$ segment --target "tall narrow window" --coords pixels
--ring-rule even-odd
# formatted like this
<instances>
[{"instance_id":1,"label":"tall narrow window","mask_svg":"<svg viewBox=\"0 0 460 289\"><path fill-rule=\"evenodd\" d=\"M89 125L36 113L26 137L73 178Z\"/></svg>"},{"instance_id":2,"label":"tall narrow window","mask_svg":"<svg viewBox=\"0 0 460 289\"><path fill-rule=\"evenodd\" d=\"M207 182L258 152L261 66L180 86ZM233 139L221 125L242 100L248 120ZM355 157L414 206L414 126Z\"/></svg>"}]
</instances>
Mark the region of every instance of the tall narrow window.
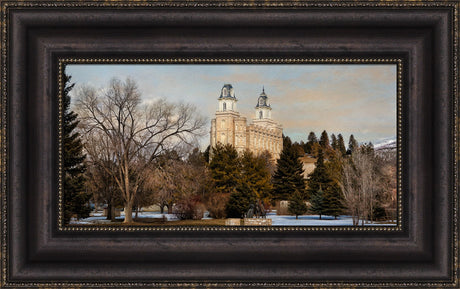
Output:
<instances>
[{"instance_id":1,"label":"tall narrow window","mask_svg":"<svg viewBox=\"0 0 460 289\"><path fill-rule=\"evenodd\" d=\"M223 105L223 109L225 112L226 108L226 103L224 101Z\"/></svg>"},{"instance_id":2,"label":"tall narrow window","mask_svg":"<svg viewBox=\"0 0 460 289\"><path fill-rule=\"evenodd\" d=\"M259 117L261 120L263 116L263 112L261 110L259 113Z\"/></svg>"}]
</instances>

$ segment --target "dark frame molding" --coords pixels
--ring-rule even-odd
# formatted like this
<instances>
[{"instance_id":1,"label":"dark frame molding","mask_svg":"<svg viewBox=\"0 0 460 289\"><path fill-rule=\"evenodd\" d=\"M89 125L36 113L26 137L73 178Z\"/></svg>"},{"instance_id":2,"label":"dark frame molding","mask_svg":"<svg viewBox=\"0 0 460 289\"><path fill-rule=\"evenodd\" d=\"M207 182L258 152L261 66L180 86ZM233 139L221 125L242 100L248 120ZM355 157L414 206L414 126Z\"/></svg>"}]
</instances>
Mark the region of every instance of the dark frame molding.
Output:
<instances>
[{"instance_id":1,"label":"dark frame molding","mask_svg":"<svg viewBox=\"0 0 460 289\"><path fill-rule=\"evenodd\" d=\"M179 1L157 2L120 1L116 2L64 1L60 2L40 1L20 2L0 0L2 11L1 161L2 239L1 286L6 287L193 287L304 287L317 286L340 287L459 287L458 234L458 1L318 2L183 2ZM391 231L368 230L303 230L281 231L222 230L190 230L170 229L150 231L136 229L93 231L83 230L61 231L57 225L58 168L59 160L58 130L59 59L68 58L88 59L93 58L178 58L186 59L203 58L291 58L369 59L376 58L402 58L402 122L401 165L403 219L401 230Z\"/></svg>"}]
</instances>

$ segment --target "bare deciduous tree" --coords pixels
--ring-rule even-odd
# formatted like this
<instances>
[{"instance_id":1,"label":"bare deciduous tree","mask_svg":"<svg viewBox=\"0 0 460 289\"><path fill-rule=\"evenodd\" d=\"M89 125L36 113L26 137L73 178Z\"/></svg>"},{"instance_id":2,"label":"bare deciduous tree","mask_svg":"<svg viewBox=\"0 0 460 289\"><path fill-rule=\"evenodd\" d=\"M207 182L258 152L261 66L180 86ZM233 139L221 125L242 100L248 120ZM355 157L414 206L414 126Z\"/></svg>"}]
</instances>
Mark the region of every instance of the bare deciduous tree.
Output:
<instances>
[{"instance_id":1,"label":"bare deciduous tree","mask_svg":"<svg viewBox=\"0 0 460 289\"><path fill-rule=\"evenodd\" d=\"M350 160L343 166L342 180L340 184L344 198L345 205L348 209L352 217L353 221L353 225L359 225L360 207L360 192L357 181L357 174Z\"/></svg>"},{"instance_id":2,"label":"bare deciduous tree","mask_svg":"<svg viewBox=\"0 0 460 289\"><path fill-rule=\"evenodd\" d=\"M396 158L397 154L396 147L392 147L392 148L380 150L376 150L376 154L381 161L379 165L382 176L382 189L379 195L379 202L381 207L385 209L386 216L385 217L392 220L396 219L397 215L396 209L397 199L397 163Z\"/></svg>"},{"instance_id":3,"label":"bare deciduous tree","mask_svg":"<svg viewBox=\"0 0 460 289\"><path fill-rule=\"evenodd\" d=\"M162 214L165 206L168 210L167 213L172 214L173 206L178 197L178 190L177 192L178 184L175 180L180 177L180 167L177 165L179 161L173 160L168 160L164 166L158 166L154 168L151 168L147 171L150 175L145 184L146 190L150 191L155 204L158 204Z\"/></svg>"},{"instance_id":4,"label":"bare deciduous tree","mask_svg":"<svg viewBox=\"0 0 460 289\"><path fill-rule=\"evenodd\" d=\"M198 136L203 134L205 119L198 114L194 106L186 104L173 104L161 99L149 104L143 104L136 83L128 78L124 82L117 79L112 79L107 89L97 90L89 86L83 87L77 92L76 109L79 115L84 133L89 137L96 137L104 140L94 152L88 152L91 158L97 158L103 152L108 153L115 164L115 170L111 167L103 167L107 172L112 175L121 192L124 201L125 223L132 222L132 208L140 185L145 175L143 171L166 149L185 143L190 143Z\"/></svg>"},{"instance_id":5,"label":"bare deciduous tree","mask_svg":"<svg viewBox=\"0 0 460 289\"><path fill-rule=\"evenodd\" d=\"M353 225L358 225L361 219L363 226L365 221L369 216L372 220L372 216L376 195L381 188L381 178L376 167L376 161L373 153L362 148L354 151L350 159L344 162L342 177L342 180L340 184L344 197L345 203L353 217Z\"/></svg>"},{"instance_id":6,"label":"bare deciduous tree","mask_svg":"<svg viewBox=\"0 0 460 289\"><path fill-rule=\"evenodd\" d=\"M174 213L173 209L173 205L184 201L194 197L201 199L201 193L203 178L201 170L192 164L179 159L170 158L166 158L160 162L161 164L149 169L147 172L149 176L144 184L144 190L149 191L154 203L159 204L162 214L164 206L168 208L168 214Z\"/></svg>"}]
</instances>

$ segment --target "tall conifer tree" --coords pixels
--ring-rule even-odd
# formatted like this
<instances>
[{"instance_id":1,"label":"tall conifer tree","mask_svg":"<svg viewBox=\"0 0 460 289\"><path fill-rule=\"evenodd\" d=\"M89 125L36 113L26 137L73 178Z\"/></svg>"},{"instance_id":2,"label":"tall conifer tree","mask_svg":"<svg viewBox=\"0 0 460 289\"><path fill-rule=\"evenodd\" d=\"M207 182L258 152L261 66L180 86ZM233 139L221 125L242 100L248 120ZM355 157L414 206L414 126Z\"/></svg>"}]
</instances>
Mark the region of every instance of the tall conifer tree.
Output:
<instances>
[{"instance_id":1,"label":"tall conifer tree","mask_svg":"<svg viewBox=\"0 0 460 289\"><path fill-rule=\"evenodd\" d=\"M351 154L352 153L357 149L358 149L359 146L357 140L355 139L353 134L351 134L349 140L348 154L349 153Z\"/></svg>"},{"instance_id":2,"label":"tall conifer tree","mask_svg":"<svg viewBox=\"0 0 460 289\"><path fill-rule=\"evenodd\" d=\"M75 131L78 124L77 114L70 110L70 99L69 92L73 89L74 84L70 82L71 77L64 73L64 81L65 85L63 93L63 181L63 211L64 223L67 224L70 220L72 216L76 216L78 219L88 217L91 210L88 203L90 199L91 195L85 191L85 180L84 173L86 169L84 162L86 156L83 152L83 145L79 133Z\"/></svg>"},{"instance_id":3,"label":"tall conifer tree","mask_svg":"<svg viewBox=\"0 0 460 289\"><path fill-rule=\"evenodd\" d=\"M330 147L330 144L328 135L326 131L327 130L324 130L321 135L319 143L321 146L323 150L325 150Z\"/></svg>"},{"instance_id":4,"label":"tall conifer tree","mask_svg":"<svg viewBox=\"0 0 460 289\"><path fill-rule=\"evenodd\" d=\"M296 220L299 217L297 216L305 214L307 211L307 206L303 197L298 190L296 190L289 200L289 202L288 211L296 216Z\"/></svg>"},{"instance_id":5,"label":"tall conifer tree","mask_svg":"<svg viewBox=\"0 0 460 289\"><path fill-rule=\"evenodd\" d=\"M328 187L325 189L327 189L324 194L324 207L323 214L325 215L334 216L335 220L337 217L343 213L345 208L343 204L344 200L342 192L340 187L338 183L334 182L330 182Z\"/></svg>"},{"instance_id":6,"label":"tall conifer tree","mask_svg":"<svg viewBox=\"0 0 460 289\"><path fill-rule=\"evenodd\" d=\"M304 171L302 162L300 161L299 156L293 147L289 137L283 137L283 149L277 162L277 167L273 179L273 198L276 200L288 200L297 189L301 195L305 196L305 182L303 176Z\"/></svg>"},{"instance_id":7,"label":"tall conifer tree","mask_svg":"<svg viewBox=\"0 0 460 289\"><path fill-rule=\"evenodd\" d=\"M272 188L271 179L271 175L267 165L267 160L262 156L256 156L250 150L246 150L240 158L241 171L239 181L239 183L246 183L251 191L261 200L269 198Z\"/></svg>"},{"instance_id":8,"label":"tall conifer tree","mask_svg":"<svg viewBox=\"0 0 460 289\"><path fill-rule=\"evenodd\" d=\"M217 191L221 193L229 193L234 191L238 184L238 180L240 175L240 167L238 154L236 150L232 145L228 144L224 145L220 144L216 144L218 145L212 149L212 158L209 165L212 180L214 181Z\"/></svg>"},{"instance_id":9,"label":"tall conifer tree","mask_svg":"<svg viewBox=\"0 0 460 289\"><path fill-rule=\"evenodd\" d=\"M338 134L337 139L338 146L337 149L341 154L341 155L345 155L346 153L346 149L344 141L342 134Z\"/></svg>"},{"instance_id":10,"label":"tall conifer tree","mask_svg":"<svg viewBox=\"0 0 460 289\"><path fill-rule=\"evenodd\" d=\"M304 149L305 153L310 154L312 153L312 149L314 145L318 143L318 140L315 133L312 131L311 131L308 136L307 142L304 146Z\"/></svg>"},{"instance_id":11,"label":"tall conifer tree","mask_svg":"<svg viewBox=\"0 0 460 289\"><path fill-rule=\"evenodd\" d=\"M338 148L338 141L335 135L336 134L331 134L331 143L332 149L337 150Z\"/></svg>"},{"instance_id":12,"label":"tall conifer tree","mask_svg":"<svg viewBox=\"0 0 460 289\"><path fill-rule=\"evenodd\" d=\"M318 158L316 162L316 166L312 173L309 176L308 182L307 197L310 198L317 192L319 191L320 187L325 185L326 184L330 181L328 174L327 169L324 162L324 154L322 149L320 149L319 152Z\"/></svg>"},{"instance_id":13,"label":"tall conifer tree","mask_svg":"<svg viewBox=\"0 0 460 289\"><path fill-rule=\"evenodd\" d=\"M325 209L325 205L324 192L321 187L317 191L313 193L311 198L310 201L311 205L310 210L311 213L317 214L319 215L319 219L322 219L322 215L324 214Z\"/></svg>"},{"instance_id":14,"label":"tall conifer tree","mask_svg":"<svg viewBox=\"0 0 460 289\"><path fill-rule=\"evenodd\" d=\"M336 159L332 159L326 164L324 161L324 155L322 150L320 150L315 169L309 176L307 192L310 198L311 207L309 211L321 215L330 215L336 217L342 213L344 208L342 204L343 196L338 181L339 177L332 175L340 173L335 171Z\"/></svg>"},{"instance_id":15,"label":"tall conifer tree","mask_svg":"<svg viewBox=\"0 0 460 289\"><path fill-rule=\"evenodd\" d=\"M308 136L308 142L311 143L317 143L318 141L318 140L315 133L312 131L311 131Z\"/></svg>"}]
</instances>

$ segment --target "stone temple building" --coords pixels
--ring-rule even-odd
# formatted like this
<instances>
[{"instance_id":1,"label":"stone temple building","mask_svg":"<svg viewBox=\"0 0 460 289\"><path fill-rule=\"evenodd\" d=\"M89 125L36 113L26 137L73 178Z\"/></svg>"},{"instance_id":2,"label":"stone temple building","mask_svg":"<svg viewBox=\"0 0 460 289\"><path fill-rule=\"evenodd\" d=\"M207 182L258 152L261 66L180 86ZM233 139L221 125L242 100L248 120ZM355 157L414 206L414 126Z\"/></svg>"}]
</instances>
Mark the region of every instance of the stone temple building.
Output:
<instances>
[{"instance_id":1,"label":"stone temple building","mask_svg":"<svg viewBox=\"0 0 460 289\"><path fill-rule=\"evenodd\" d=\"M271 119L271 112L272 108L264 89L258 98L252 123L248 124L246 117L241 116L237 109L237 100L234 89L231 84L226 84L222 87L218 102L218 109L215 114L215 118L211 122L211 130L210 143L211 147L215 147L217 143L226 144L232 144L240 154L247 149L255 153L256 155L266 150L270 152L274 160L278 159L283 146L282 136L283 130L280 124Z\"/></svg>"}]
</instances>

